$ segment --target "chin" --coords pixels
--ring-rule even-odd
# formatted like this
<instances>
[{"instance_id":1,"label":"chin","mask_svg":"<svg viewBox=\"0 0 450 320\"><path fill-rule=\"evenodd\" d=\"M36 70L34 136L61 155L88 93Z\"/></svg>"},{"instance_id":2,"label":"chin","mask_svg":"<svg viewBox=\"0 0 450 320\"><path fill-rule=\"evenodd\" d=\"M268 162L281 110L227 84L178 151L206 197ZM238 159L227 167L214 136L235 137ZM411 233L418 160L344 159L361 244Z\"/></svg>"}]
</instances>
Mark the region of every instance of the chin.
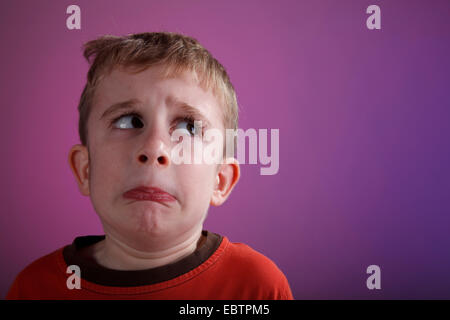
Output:
<instances>
[{"instance_id":1,"label":"chin","mask_svg":"<svg viewBox=\"0 0 450 320\"><path fill-rule=\"evenodd\" d=\"M133 219L134 229L140 236L149 237L159 237L167 235L168 232L170 232L170 220L166 213L158 210L148 210L141 212Z\"/></svg>"}]
</instances>

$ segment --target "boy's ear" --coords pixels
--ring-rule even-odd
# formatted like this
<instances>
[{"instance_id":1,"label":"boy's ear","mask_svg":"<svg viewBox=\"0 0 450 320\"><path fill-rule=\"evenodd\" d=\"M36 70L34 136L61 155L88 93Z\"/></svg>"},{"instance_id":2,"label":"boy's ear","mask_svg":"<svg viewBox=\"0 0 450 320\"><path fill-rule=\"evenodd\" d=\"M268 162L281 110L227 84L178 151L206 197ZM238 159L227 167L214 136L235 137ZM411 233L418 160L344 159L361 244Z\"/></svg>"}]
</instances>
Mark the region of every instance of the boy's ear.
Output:
<instances>
[{"instance_id":1,"label":"boy's ear","mask_svg":"<svg viewBox=\"0 0 450 320\"><path fill-rule=\"evenodd\" d=\"M69 164L78 184L79 189L81 193L85 196L90 196L89 185L89 155L88 150L84 145L77 144L70 149L69 154L68 161L69 159Z\"/></svg>"},{"instance_id":2,"label":"boy's ear","mask_svg":"<svg viewBox=\"0 0 450 320\"><path fill-rule=\"evenodd\" d=\"M240 175L240 169L238 161L234 158L227 158L222 165L221 163L216 176L215 187L211 199L210 204L214 206L219 206L225 202L234 187L239 179Z\"/></svg>"}]
</instances>

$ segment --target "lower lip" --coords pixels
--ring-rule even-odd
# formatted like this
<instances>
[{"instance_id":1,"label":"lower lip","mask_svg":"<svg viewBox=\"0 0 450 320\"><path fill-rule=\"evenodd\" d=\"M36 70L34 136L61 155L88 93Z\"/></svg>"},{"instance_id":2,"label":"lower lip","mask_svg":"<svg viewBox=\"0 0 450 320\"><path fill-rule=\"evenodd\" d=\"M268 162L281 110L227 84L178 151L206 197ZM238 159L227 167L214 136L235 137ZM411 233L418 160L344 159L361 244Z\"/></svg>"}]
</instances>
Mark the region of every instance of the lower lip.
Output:
<instances>
[{"instance_id":1,"label":"lower lip","mask_svg":"<svg viewBox=\"0 0 450 320\"><path fill-rule=\"evenodd\" d=\"M137 190L132 190L125 193L124 196L126 198L143 201L167 202L169 202L176 201L174 197L167 193L159 192L154 192L150 193Z\"/></svg>"}]
</instances>

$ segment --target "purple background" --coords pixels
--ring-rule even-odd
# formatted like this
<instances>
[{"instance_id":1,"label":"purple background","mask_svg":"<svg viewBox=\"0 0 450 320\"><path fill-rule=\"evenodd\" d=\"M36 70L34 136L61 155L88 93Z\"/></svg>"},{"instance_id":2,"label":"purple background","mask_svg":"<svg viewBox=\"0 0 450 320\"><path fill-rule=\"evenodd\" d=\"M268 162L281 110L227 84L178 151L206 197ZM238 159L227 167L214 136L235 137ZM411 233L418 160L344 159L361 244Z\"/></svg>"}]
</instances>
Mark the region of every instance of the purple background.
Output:
<instances>
[{"instance_id":1,"label":"purple background","mask_svg":"<svg viewBox=\"0 0 450 320\"><path fill-rule=\"evenodd\" d=\"M244 242L271 258L287 276L296 299L450 298L450 204L449 200L450 182L449 122L450 118L450 1L358 1L88 1L71 1L1 1L0 12L2 125L0 133L3 150L1 161L0 272L0 296L4 297L16 274L32 261L73 241L76 236L103 232L89 199L80 194L67 162L69 147L79 142L77 127L77 106L88 67L82 56L81 44L103 34L125 35L129 33L161 30L179 32L195 37L226 67L237 90L241 128L280 128L280 170L276 176L260 176L260 165L243 165L241 179L226 205L210 210L205 228L224 235L234 242ZM381 7L381 30L367 30L365 9L373 3ZM366 267L372 264L381 266L381 290L368 290L366 286ZM81 6L81 30L67 30L66 9L71 3Z\"/></svg>"}]
</instances>

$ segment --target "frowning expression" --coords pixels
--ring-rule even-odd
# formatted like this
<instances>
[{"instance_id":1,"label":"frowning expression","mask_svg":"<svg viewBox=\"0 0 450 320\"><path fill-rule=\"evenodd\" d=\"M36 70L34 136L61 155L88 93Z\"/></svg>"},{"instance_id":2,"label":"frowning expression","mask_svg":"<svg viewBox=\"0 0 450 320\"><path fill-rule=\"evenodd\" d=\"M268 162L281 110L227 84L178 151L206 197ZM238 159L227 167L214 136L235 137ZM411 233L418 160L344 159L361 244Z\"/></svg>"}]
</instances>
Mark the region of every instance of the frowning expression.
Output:
<instances>
[{"instance_id":1,"label":"frowning expression","mask_svg":"<svg viewBox=\"0 0 450 320\"><path fill-rule=\"evenodd\" d=\"M115 69L101 80L96 90L92 110L88 120L89 158L89 191L92 203L101 220L106 232L113 232L118 236L125 237L139 234L175 237L187 233L201 225L207 213L216 179L217 165L209 164L174 164L171 160L171 151L178 142L171 139L171 135L175 129L184 129L203 144L201 136L197 137L193 124L194 120L201 121L204 129L214 128L224 130L221 111L217 101L211 90L206 90L200 87L193 73L185 72L173 78L161 78L161 67L151 67L137 74L128 72L124 69ZM132 194L125 192L140 186L153 188L146 191L158 191L148 198L140 200L134 199ZM139 193L133 193L139 198Z\"/></svg>"}]
</instances>

